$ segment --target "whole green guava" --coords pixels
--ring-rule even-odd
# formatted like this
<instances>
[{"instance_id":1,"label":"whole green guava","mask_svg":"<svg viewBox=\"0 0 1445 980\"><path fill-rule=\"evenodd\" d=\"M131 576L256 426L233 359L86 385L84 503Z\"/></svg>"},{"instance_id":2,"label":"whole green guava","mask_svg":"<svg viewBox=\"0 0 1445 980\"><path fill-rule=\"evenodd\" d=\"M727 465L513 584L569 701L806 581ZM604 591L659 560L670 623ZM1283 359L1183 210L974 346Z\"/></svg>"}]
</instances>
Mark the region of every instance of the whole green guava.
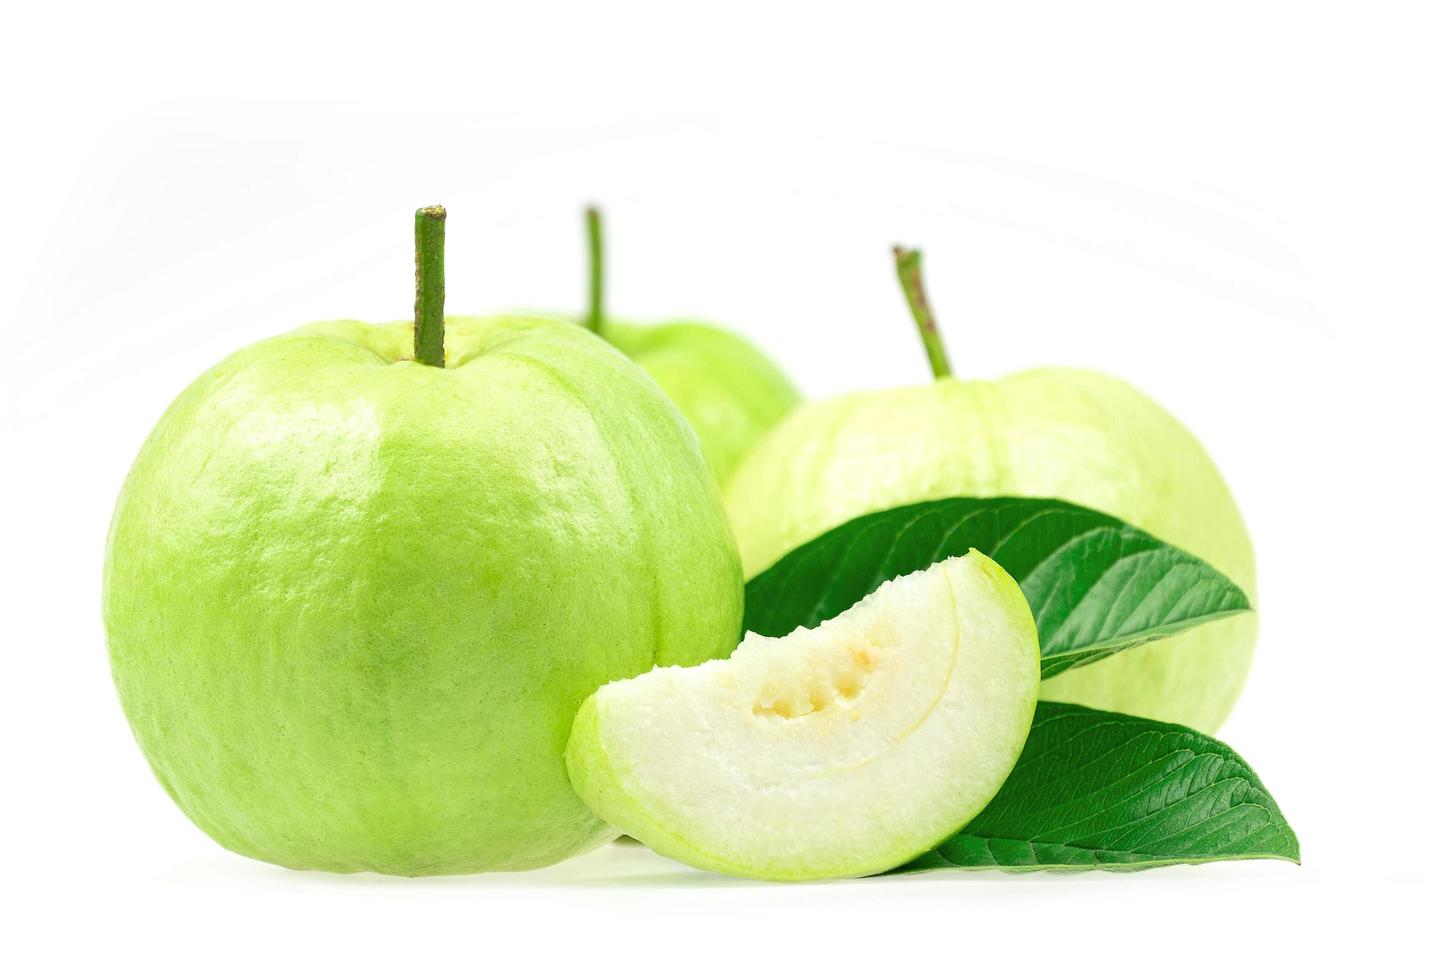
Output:
<instances>
[{"instance_id":1,"label":"whole green guava","mask_svg":"<svg viewBox=\"0 0 1445 980\"><path fill-rule=\"evenodd\" d=\"M675 407L617 350L572 324L535 316L446 320L445 368L413 360L411 324L322 323L243 349L202 375L171 406L144 445L119 497L106 551L103 606L114 679L134 734L161 783L194 823L230 850L289 867L417 875L534 868L555 862L616 836L573 794L562 754L576 709L599 685L665 664L694 664L726 654L737 641L742 599L739 561L714 481Z\"/></svg>"},{"instance_id":2,"label":"whole green guava","mask_svg":"<svg viewBox=\"0 0 1445 980\"><path fill-rule=\"evenodd\" d=\"M803 406L763 439L736 469L724 492L747 577L755 576L794 548L857 516L911 503L950 497L1028 496L1064 499L1120 518L1213 564L1257 601L1253 548L1239 511L1217 468L1189 429L1153 401L1122 380L1083 370L1038 369L987 382L953 379L922 291L916 252L900 252L900 271L938 378L929 385L847 395ZM1223 723L1244 685L1257 633L1256 615L1235 616L1044 680L1041 697L1174 722L1212 733Z\"/></svg>"},{"instance_id":3,"label":"whole green guava","mask_svg":"<svg viewBox=\"0 0 1445 980\"><path fill-rule=\"evenodd\" d=\"M699 439L711 471L720 484L724 483L743 454L802 401L801 394L780 368L752 343L732 331L697 321L679 321L643 326L612 320L604 311L604 247L601 211L589 206L584 215L588 243L589 277L588 309L579 321L640 364L678 408Z\"/></svg>"},{"instance_id":4,"label":"whole green guava","mask_svg":"<svg viewBox=\"0 0 1445 980\"><path fill-rule=\"evenodd\" d=\"M643 327L606 320L599 335L637 362L670 398L696 434L710 468L718 482L725 481L747 450L801 402L801 395L783 372L753 344L736 333L700 322L675 322Z\"/></svg>"}]
</instances>

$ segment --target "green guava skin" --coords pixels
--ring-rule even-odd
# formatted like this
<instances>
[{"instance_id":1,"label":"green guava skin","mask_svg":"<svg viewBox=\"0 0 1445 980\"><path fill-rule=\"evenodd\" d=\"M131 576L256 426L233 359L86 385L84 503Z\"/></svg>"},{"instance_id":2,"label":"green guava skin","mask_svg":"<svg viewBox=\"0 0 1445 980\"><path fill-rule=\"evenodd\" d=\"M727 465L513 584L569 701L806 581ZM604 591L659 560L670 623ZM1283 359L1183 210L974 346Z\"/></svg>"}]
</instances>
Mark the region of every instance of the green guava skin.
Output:
<instances>
[{"instance_id":1,"label":"green guava skin","mask_svg":"<svg viewBox=\"0 0 1445 980\"><path fill-rule=\"evenodd\" d=\"M805 405L764 438L737 468L724 491L747 577L756 575L792 549L857 516L919 501L957 496L1057 497L1116 516L1206 560L1257 599L1252 545L1237 506L1216 467L1193 435L1163 408L1122 380L1079 369L1036 369L989 382L945 378L928 385L848 395ZM1258 619L1251 614L1230 618L1075 669L1044 682L1041 697L1183 724L1212 733L1225 721L1245 682L1256 637Z\"/></svg>"},{"instance_id":2,"label":"green guava skin","mask_svg":"<svg viewBox=\"0 0 1445 980\"><path fill-rule=\"evenodd\" d=\"M803 400L789 378L764 354L745 338L722 328L698 322L675 322L644 327L608 320L601 329L601 336L638 363L672 400L697 435L712 473L721 485L745 453Z\"/></svg>"},{"instance_id":3,"label":"green guava skin","mask_svg":"<svg viewBox=\"0 0 1445 980\"><path fill-rule=\"evenodd\" d=\"M137 740L166 791L200 828L232 851L293 868L419 875L529 869L554 863L615 836L570 789L562 757L573 715L598 685L664 664L693 664L728 653L740 632L743 580L718 490L678 412L634 364L585 330L561 320L516 316L447 320L447 368L410 361L411 324L318 323L239 351L202 375L169 408L143 447L119 496L106 550L103 607L115 684Z\"/></svg>"}]
</instances>

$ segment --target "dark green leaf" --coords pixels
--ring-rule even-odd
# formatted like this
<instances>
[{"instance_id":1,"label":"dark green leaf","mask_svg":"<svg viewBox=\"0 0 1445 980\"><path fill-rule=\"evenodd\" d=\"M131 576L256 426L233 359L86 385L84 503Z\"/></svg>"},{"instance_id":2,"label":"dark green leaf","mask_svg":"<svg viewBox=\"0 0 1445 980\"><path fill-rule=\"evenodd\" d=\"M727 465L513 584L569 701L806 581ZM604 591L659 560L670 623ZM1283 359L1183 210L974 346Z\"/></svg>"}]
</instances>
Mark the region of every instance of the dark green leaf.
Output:
<instances>
[{"instance_id":1,"label":"dark green leaf","mask_svg":"<svg viewBox=\"0 0 1445 980\"><path fill-rule=\"evenodd\" d=\"M1115 518L1062 501L1030 498L956 498L909 505L856 518L796 549L747 584L744 628L768 636L784 636L798 626L810 628L848 609L886 581L976 548L992 557L1020 583L1037 621L1044 678L1158 638L1250 609L1248 597L1226 577L1201 560Z\"/></svg>"},{"instance_id":2,"label":"dark green leaf","mask_svg":"<svg viewBox=\"0 0 1445 980\"><path fill-rule=\"evenodd\" d=\"M1040 701L1029 738L1012 774L990 804L956 836L898 871L907 872L944 868L989 868L1009 870L1135 870L1158 865L1256 858L1299 860L1298 839L1250 766L1222 742L1180 726L1068 704Z\"/></svg>"}]
</instances>

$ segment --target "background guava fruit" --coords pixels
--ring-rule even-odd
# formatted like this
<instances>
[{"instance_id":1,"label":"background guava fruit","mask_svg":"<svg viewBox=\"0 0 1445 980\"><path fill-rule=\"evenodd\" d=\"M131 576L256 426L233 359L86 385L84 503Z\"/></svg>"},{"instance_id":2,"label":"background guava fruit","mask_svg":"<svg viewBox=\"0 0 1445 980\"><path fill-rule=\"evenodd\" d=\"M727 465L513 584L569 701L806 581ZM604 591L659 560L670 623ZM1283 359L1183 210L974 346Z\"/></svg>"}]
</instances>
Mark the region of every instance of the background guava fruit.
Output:
<instances>
[{"instance_id":1,"label":"background guava fruit","mask_svg":"<svg viewBox=\"0 0 1445 980\"><path fill-rule=\"evenodd\" d=\"M574 786L595 812L660 853L704 869L780 881L863 876L899 867L960 829L992 799L1014 766L1027 739L1039 691L1040 649L1029 605L1018 585L992 560L975 551L890 581L834 619L777 639L749 633L730 658L691 667L658 668L642 676L604 686L582 705L568 744L567 763Z\"/></svg>"},{"instance_id":2,"label":"background guava fruit","mask_svg":"<svg viewBox=\"0 0 1445 980\"><path fill-rule=\"evenodd\" d=\"M232 851L291 867L413 875L532 868L552 863L612 837L569 787L562 756L572 717L596 686L664 664L694 663L725 654L736 641L741 611L741 571L715 483L677 411L633 363L585 330L560 320L514 316L447 321L445 368L412 359L441 335L405 324L321 323L245 348L203 374L168 409L142 448L117 501L106 551L103 606L115 684L136 738L163 786L195 824ZM439 326L440 281L429 305Z\"/></svg>"},{"instance_id":3,"label":"background guava fruit","mask_svg":"<svg viewBox=\"0 0 1445 980\"><path fill-rule=\"evenodd\" d=\"M951 496L1025 496L1061 498L1114 515L1206 560L1237 583L1257 602L1252 544L1231 493L1207 453L1186 427L1153 401L1122 380L1083 370L1037 369L986 382L952 378L918 278L917 253L901 253L900 271L938 378L928 385L848 395L804 405L761 441L736 469L724 492L748 578L759 573L789 551L851 518L900 505ZM1113 656L1044 681L1043 697L1170 721L1213 733L1225 719L1245 682L1258 625L1253 614L1238 616Z\"/></svg>"},{"instance_id":4,"label":"background guava fruit","mask_svg":"<svg viewBox=\"0 0 1445 980\"><path fill-rule=\"evenodd\" d=\"M742 455L765 433L802 401L799 392L779 367L748 340L729 330L697 321L679 321L642 326L611 319L604 313L603 294L604 279L601 216L595 207L586 211L590 260L589 309L581 322L642 366L679 409L699 439L709 465L719 483L725 481Z\"/></svg>"}]
</instances>

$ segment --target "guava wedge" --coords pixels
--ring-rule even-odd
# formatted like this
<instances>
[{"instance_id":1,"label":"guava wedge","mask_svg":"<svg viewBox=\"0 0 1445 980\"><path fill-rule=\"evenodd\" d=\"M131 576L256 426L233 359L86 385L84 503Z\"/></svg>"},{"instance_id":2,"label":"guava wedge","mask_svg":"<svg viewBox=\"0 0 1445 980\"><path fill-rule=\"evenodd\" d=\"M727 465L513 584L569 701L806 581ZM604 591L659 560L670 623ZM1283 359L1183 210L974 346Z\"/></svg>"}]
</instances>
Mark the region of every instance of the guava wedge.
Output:
<instances>
[{"instance_id":1,"label":"guava wedge","mask_svg":"<svg viewBox=\"0 0 1445 980\"><path fill-rule=\"evenodd\" d=\"M870 875L901 865L961 828L993 798L1016 762L1029 730L1040 686L1039 649L1032 614L1017 584L991 559L975 551L888 582L839 617L779 639L748 634L730 658L690 667L667 667L603 686L585 701L573 725L565 758L574 789L599 817L662 854L703 869L749 877L789 881Z\"/></svg>"}]
</instances>

